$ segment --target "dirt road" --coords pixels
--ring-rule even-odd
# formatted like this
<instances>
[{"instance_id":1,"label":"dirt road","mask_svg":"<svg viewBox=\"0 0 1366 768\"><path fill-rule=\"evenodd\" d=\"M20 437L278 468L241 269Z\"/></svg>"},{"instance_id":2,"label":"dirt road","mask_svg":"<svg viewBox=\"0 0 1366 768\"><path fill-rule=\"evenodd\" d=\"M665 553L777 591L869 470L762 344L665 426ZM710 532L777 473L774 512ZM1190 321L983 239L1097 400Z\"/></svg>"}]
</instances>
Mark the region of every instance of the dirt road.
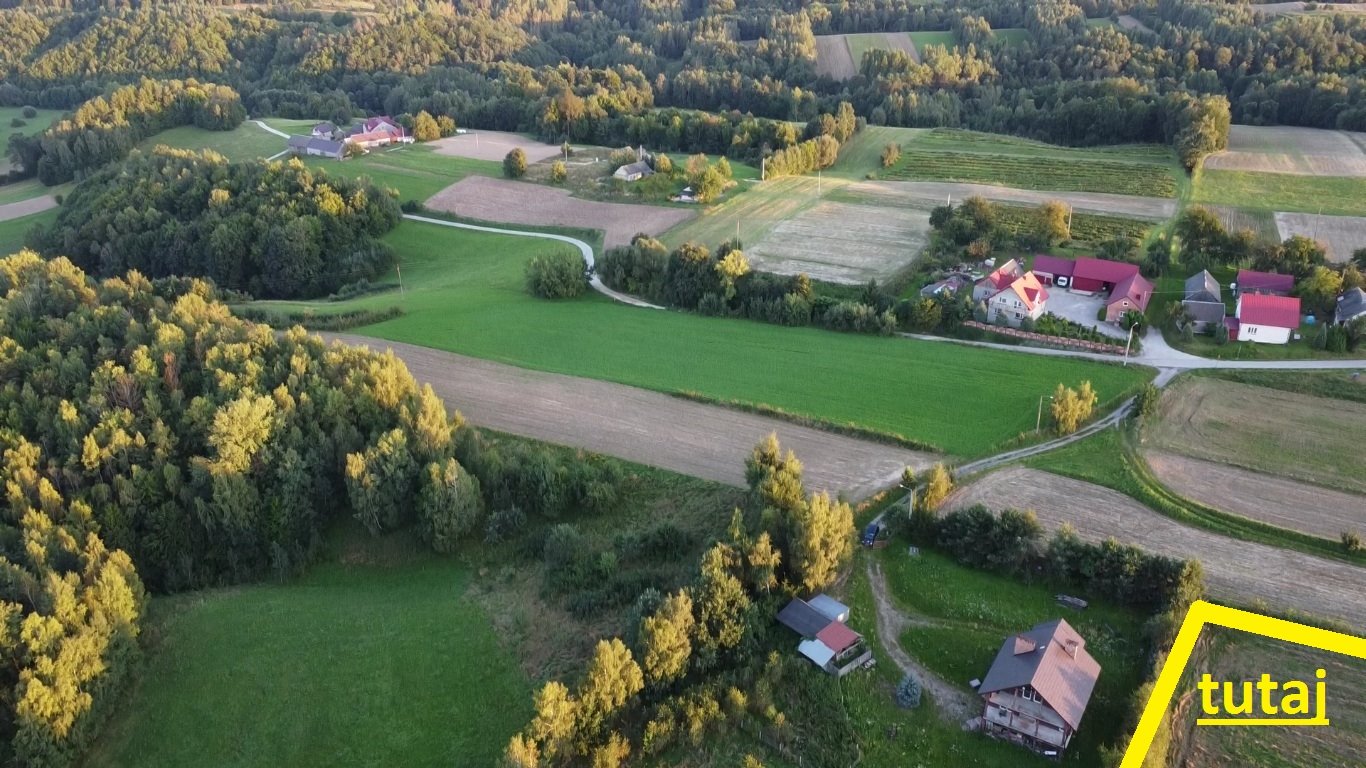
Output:
<instances>
[{"instance_id":1,"label":"dirt road","mask_svg":"<svg viewBox=\"0 0 1366 768\"><path fill-rule=\"evenodd\" d=\"M807 489L844 493L851 499L864 497L894 482L906 465L924 469L943 457L829 433L723 407L707 405L624 385L529 370L407 344L341 334L323 336L378 350L392 348L419 382L429 382L448 405L479 426L605 454L737 486L744 486L744 461L756 443L772 432L802 460Z\"/></svg>"},{"instance_id":2,"label":"dirt road","mask_svg":"<svg viewBox=\"0 0 1366 768\"><path fill-rule=\"evenodd\" d=\"M1366 496L1340 492L1263 473L1158 451L1148 451L1145 457L1154 474L1162 483L1183 496L1228 513L1336 541L1345 530L1366 534Z\"/></svg>"},{"instance_id":3,"label":"dirt road","mask_svg":"<svg viewBox=\"0 0 1366 768\"><path fill-rule=\"evenodd\" d=\"M55 208L58 204L53 195L43 195L37 197L6 204L0 206L0 221L6 221Z\"/></svg>"},{"instance_id":4,"label":"dirt road","mask_svg":"<svg viewBox=\"0 0 1366 768\"><path fill-rule=\"evenodd\" d=\"M1171 199L1100 193L1025 190L999 186L956 182L862 181L844 187L845 194L866 198L878 204L891 204L920 208L943 205L948 197L957 203L967 197L977 195L993 201L1029 205L1037 205L1050 200L1061 200L1079 211L1160 220L1169 218L1175 214L1176 201Z\"/></svg>"},{"instance_id":5,"label":"dirt road","mask_svg":"<svg viewBox=\"0 0 1366 768\"><path fill-rule=\"evenodd\" d=\"M1008 508L1033 509L1044 526L1051 530L1070 522L1084 540L1099 541L1112 537L1155 553L1203 562L1208 589L1212 597L1244 604L1264 603L1269 606L1341 620L1358 629L1366 628L1366 568L1265 545L1236 540L1176 522L1113 490L1040 471L1016 467L998 471L954 493L945 503L945 509L956 509L980 503L994 510Z\"/></svg>"}]
</instances>

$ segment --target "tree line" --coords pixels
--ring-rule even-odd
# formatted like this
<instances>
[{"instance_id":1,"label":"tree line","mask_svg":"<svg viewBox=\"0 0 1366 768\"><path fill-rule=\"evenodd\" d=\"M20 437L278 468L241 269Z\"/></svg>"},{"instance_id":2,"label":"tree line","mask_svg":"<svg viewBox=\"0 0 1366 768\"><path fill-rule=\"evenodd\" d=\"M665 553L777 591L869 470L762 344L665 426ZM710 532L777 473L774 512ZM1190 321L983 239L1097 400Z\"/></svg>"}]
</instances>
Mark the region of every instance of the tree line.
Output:
<instances>
[{"instance_id":1,"label":"tree line","mask_svg":"<svg viewBox=\"0 0 1366 768\"><path fill-rule=\"evenodd\" d=\"M295 574L310 562L329 523L349 515L377 534L412 527L436 550L445 552L474 537L496 542L516 533L530 519L559 519L616 505L624 472L612 461L486 438L449 411L429 386L419 387L397 357L311 338L300 327L281 333L234 317L205 280L178 278L152 281L135 271L96 282L65 258L44 259L27 251L0 260L0 449L8 498L0 525L0 608L5 614L0 732L15 764L61 768L81 756L135 664L146 591L178 591Z\"/></svg>"},{"instance_id":2,"label":"tree line","mask_svg":"<svg viewBox=\"0 0 1366 768\"><path fill-rule=\"evenodd\" d=\"M135 152L128 159L97 172L69 193L53 224L35 234L33 244L43 253L71 253L77 266L108 278L135 269L152 278L173 276L208 277L219 287L270 298L301 298L325 296L357 281L374 279L393 263L392 251L377 239L400 222L400 209L393 195L363 180L352 180L309 169L301 161L232 163L210 151L198 153L161 147L149 154Z\"/></svg>"},{"instance_id":3,"label":"tree line","mask_svg":"<svg viewBox=\"0 0 1366 768\"><path fill-rule=\"evenodd\" d=\"M238 93L226 86L179 80L159 81L144 79L137 84L119 88L104 96L98 96L82 104L72 115L55 123L41 134L33 137L15 134L9 138L8 155L16 166L50 186L79 178L127 155L142 140L172 127L190 125L211 130L228 131L241 124L246 115Z\"/></svg>"}]
</instances>

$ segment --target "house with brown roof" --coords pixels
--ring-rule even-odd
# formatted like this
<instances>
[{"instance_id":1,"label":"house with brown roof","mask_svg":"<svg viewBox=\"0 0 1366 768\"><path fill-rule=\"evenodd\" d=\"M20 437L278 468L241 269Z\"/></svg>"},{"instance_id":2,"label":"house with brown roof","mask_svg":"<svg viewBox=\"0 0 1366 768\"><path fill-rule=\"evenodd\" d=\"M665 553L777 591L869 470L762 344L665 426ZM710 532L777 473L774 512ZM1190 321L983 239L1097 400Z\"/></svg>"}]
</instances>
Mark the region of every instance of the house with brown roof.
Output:
<instances>
[{"instance_id":1,"label":"house with brown roof","mask_svg":"<svg viewBox=\"0 0 1366 768\"><path fill-rule=\"evenodd\" d=\"M1252 293L1240 293L1234 317L1229 322L1230 339L1273 344L1286 344L1300 324L1300 298Z\"/></svg>"},{"instance_id":2,"label":"house with brown roof","mask_svg":"<svg viewBox=\"0 0 1366 768\"><path fill-rule=\"evenodd\" d=\"M1022 266L1016 259L1011 259L998 267L985 277L976 282L973 291L973 301L976 302L988 300L1002 291L1006 290L1013 282L1025 274Z\"/></svg>"},{"instance_id":3,"label":"house with brown roof","mask_svg":"<svg viewBox=\"0 0 1366 768\"><path fill-rule=\"evenodd\" d=\"M1145 312L1153 291L1153 285L1135 271L1132 275L1124 279L1113 288L1106 303L1106 322L1118 323L1125 313L1130 311Z\"/></svg>"},{"instance_id":4,"label":"house with brown roof","mask_svg":"<svg viewBox=\"0 0 1366 768\"><path fill-rule=\"evenodd\" d=\"M1063 619L1056 619L1006 639L985 678L976 690L983 700L982 730L987 734L1022 745L1046 755L1058 756L1066 749L1079 727L1101 671L1100 666L1086 650L1084 639Z\"/></svg>"},{"instance_id":5,"label":"house with brown roof","mask_svg":"<svg viewBox=\"0 0 1366 768\"><path fill-rule=\"evenodd\" d=\"M987 304L988 314L988 322L997 323L1002 317L1010 327L1019 327L1025 319L1036 320L1043 314L1049 293L1031 271L1011 282L1008 287L991 297Z\"/></svg>"}]
</instances>

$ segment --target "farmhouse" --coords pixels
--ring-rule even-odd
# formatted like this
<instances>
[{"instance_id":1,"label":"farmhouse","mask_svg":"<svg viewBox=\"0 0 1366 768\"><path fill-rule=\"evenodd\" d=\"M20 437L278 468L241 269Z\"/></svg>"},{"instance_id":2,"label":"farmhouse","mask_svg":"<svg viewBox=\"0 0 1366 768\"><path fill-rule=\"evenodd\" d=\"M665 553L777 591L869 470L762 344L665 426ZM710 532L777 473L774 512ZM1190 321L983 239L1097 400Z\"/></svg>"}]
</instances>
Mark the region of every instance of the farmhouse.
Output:
<instances>
[{"instance_id":1,"label":"farmhouse","mask_svg":"<svg viewBox=\"0 0 1366 768\"><path fill-rule=\"evenodd\" d=\"M330 122L322 122L313 126L311 132L311 136L331 139L338 130L337 126Z\"/></svg>"},{"instance_id":2,"label":"farmhouse","mask_svg":"<svg viewBox=\"0 0 1366 768\"><path fill-rule=\"evenodd\" d=\"M1199 333L1208 331L1215 325L1223 322L1226 309L1221 296L1221 289L1218 283L1208 271L1205 270L1186 279L1182 305L1193 332Z\"/></svg>"},{"instance_id":3,"label":"farmhouse","mask_svg":"<svg viewBox=\"0 0 1366 768\"><path fill-rule=\"evenodd\" d=\"M413 139L402 126L388 116L378 116L369 118L354 126L346 132L345 142L365 148L369 148L397 143L412 143Z\"/></svg>"},{"instance_id":4,"label":"farmhouse","mask_svg":"<svg viewBox=\"0 0 1366 768\"><path fill-rule=\"evenodd\" d=\"M1134 274L1117 284L1111 292L1106 304L1106 322L1118 323L1125 313L1130 311L1145 312L1153 291L1152 284L1136 272Z\"/></svg>"},{"instance_id":5,"label":"farmhouse","mask_svg":"<svg viewBox=\"0 0 1366 768\"><path fill-rule=\"evenodd\" d=\"M1100 665L1087 653L1084 639L1063 618L1036 625L1028 631L1006 639L978 691L984 701L983 730L990 735L1022 745L1046 755L1057 755L1067 748L1081 721L1101 671Z\"/></svg>"},{"instance_id":6,"label":"farmhouse","mask_svg":"<svg viewBox=\"0 0 1366 768\"><path fill-rule=\"evenodd\" d=\"M1358 318L1366 317L1366 293L1359 286L1345 292L1338 298L1335 313L1335 321L1340 324L1350 323Z\"/></svg>"},{"instance_id":7,"label":"farmhouse","mask_svg":"<svg viewBox=\"0 0 1366 768\"><path fill-rule=\"evenodd\" d=\"M1290 339L1292 331L1298 328L1300 323L1300 298L1264 294L1245 293L1239 296L1235 316L1229 323L1230 337L1237 340L1273 344L1286 344Z\"/></svg>"},{"instance_id":8,"label":"farmhouse","mask_svg":"<svg viewBox=\"0 0 1366 768\"><path fill-rule=\"evenodd\" d=\"M645 160L639 160L638 161L621 166L613 174L613 178L629 182L633 182L654 174L653 170Z\"/></svg>"},{"instance_id":9,"label":"farmhouse","mask_svg":"<svg viewBox=\"0 0 1366 768\"><path fill-rule=\"evenodd\" d=\"M1026 274L1012 282L1008 288L998 293L988 301L988 322L997 322L998 318L1004 317L1008 325L1018 328L1026 317L1036 321L1043 313L1049 295L1033 272Z\"/></svg>"},{"instance_id":10,"label":"farmhouse","mask_svg":"<svg viewBox=\"0 0 1366 768\"><path fill-rule=\"evenodd\" d=\"M289 136L287 144L289 151L296 155L318 156L339 159L343 157L345 147L342 143L319 137L298 135Z\"/></svg>"},{"instance_id":11,"label":"farmhouse","mask_svg":"<svg viewBox=\"0 0 1366 768\"><path fill-rule=\"evenodd\" d=\"M977 302L987 300L1008 288L1015 281L1024 275L1024 271L1021 265L1015 259L1011 259L977 282L973 292L973 301Z\"/></svg>"},{"instance_id":12,"label":"farmhouse","mask_svg":"<svg viewBox=\"0 0 1366 768\"><path fill-rule=\"evenodd\" d=\"M1263 272L1244 269L1239 269L1235 284L1237 294L1241 295L1246 293L1279 296L1289 296L1294 287L1294 276Z\"/></svg>"},{"instance_id":13,"label":"farmhouse","mask_svg":"<svg viewBox=\"0 0 1366 768\"><path fill-rule=\"evenodd\" d=\"M840 677L872 660L872 652L865 645L862 636L846 625L849 614L848 607L824 594L820 594L807 601L795 597L778 613L777 620L803 638L798 645L798 653L826 672Z\"/></svg>"}]
</instances>

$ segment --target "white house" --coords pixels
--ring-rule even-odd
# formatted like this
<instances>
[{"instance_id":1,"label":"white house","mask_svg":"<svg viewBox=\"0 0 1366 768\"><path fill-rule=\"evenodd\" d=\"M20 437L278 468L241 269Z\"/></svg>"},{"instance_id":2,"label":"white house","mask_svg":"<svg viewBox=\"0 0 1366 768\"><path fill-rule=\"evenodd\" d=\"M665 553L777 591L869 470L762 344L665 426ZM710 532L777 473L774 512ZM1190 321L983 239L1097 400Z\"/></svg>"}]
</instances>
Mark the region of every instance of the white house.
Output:
<instances>
[{"instance_id":1,"label":"white house","mask_svg":"<svg viewBox=\"0 0 1366 768\"><path fill-rule=\"evenodd\" d=\"M1230 335L1237 340L1271 344L1286 344L1290 340L1292 332L1300 326L1300 298L1266 294L1240 293Z\"/></svg>"},{"instance_id":2,"label":"white house","mask_svg":"<svg viewBox=\"0 0 1366 768\"><path fill-rule=\"evenodd\" d=\"M991 297L987 302L988 322L997 323L999 318L1004 317L1010 327L1019 327L1024 319L1037 320L1044 312L1048 294L1037 277L1030 271L1013 281L1008 287Z\"/></svg>"},{"instance_id":3,"label":"white house","mask_svg":"<svg viewBox=\"0 0 1366 768\"><path fill-rule=\"evenodd\" d=\"M617 179L629 182L633 182L654 174L653 170L646 161L641 160L636 162L624 165L620 167L613 173L613 177Z\"/></svg>"}]
</instances>

